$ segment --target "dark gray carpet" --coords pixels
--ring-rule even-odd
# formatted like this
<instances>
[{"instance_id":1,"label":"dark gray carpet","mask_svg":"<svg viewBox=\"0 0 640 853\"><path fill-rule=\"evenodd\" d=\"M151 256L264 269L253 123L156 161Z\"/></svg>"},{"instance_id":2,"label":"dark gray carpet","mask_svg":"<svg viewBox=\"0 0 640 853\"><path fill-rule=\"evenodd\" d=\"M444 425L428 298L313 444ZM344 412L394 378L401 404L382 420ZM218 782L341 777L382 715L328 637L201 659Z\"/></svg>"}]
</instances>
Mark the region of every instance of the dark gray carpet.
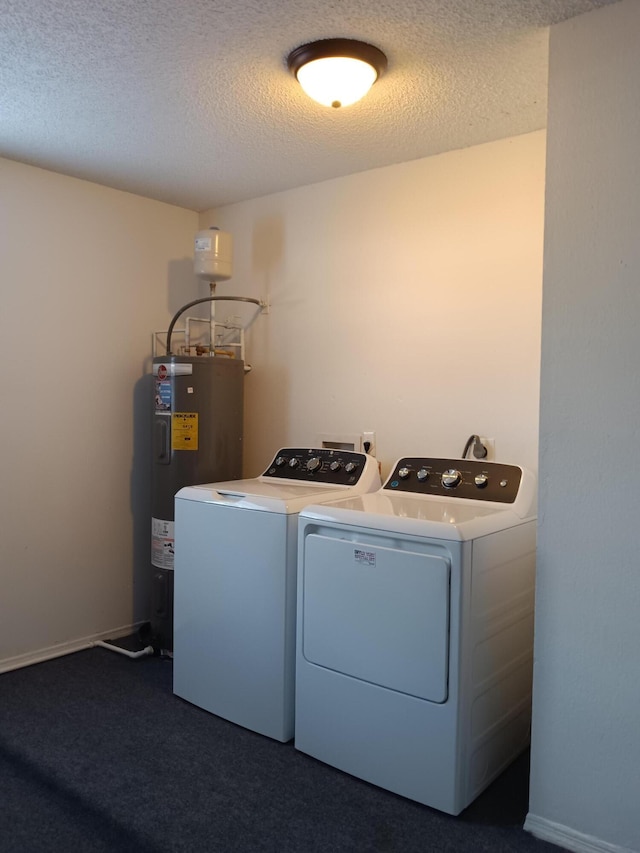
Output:
<instances>
[{"instance_id":1,"label":"dark gray carpet","mask_svg":"<svg viewBox=\"0 0 640 853\"><path fill-rule=\"evenodd\" d=\"M173 850L194 853L259 853L388 853L556 851L560 848L535 839L521 829L527 809L527 755L520 759L457 819L371 786L297 752L291 744L279 744L206 713L173 696L171 661L152 657L137 661L97 648L0 675L0 852L5 853L168 853Z\"/></svg>"}]
</instances>

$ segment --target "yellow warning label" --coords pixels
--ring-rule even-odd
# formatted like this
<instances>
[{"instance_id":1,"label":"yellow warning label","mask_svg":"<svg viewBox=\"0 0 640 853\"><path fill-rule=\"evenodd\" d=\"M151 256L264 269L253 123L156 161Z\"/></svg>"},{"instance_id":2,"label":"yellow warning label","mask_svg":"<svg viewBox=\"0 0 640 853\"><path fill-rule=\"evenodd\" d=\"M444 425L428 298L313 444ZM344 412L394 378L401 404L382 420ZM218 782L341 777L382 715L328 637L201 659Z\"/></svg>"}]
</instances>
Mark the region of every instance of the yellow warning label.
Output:
<instances>
[{"instance_id":1,"label":"yellow warning label","mask_svg":"<svg viewBox=\"0 0 640 853\"><path fill-rule=\"evenodd\" d=\"M176 412L172 414L172 450L187 450L198 451L198 413L192 413Z\"/></svg>"}]
</instances>

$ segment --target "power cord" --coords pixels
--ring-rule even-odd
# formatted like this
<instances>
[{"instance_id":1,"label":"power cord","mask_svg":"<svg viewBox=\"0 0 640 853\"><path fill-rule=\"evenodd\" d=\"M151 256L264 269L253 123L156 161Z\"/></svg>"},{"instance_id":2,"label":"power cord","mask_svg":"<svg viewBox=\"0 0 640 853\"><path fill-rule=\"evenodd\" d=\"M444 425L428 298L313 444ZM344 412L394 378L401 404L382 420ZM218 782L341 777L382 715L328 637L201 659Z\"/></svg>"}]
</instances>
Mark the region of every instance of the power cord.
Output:
<instances>
[{"instance_id":1,"label":"power cord","mask_svg":"<svg viewBox=\"0 0 640 853\"><path fill-rule=\"evenodd\" d=\"M482 442L479 436L473 433L467 440L461 458L465 459L472 445L473 445L473 456L477 459L482 459L487 457L488 451L486 447Z\"/></svg>"}]
</instances>

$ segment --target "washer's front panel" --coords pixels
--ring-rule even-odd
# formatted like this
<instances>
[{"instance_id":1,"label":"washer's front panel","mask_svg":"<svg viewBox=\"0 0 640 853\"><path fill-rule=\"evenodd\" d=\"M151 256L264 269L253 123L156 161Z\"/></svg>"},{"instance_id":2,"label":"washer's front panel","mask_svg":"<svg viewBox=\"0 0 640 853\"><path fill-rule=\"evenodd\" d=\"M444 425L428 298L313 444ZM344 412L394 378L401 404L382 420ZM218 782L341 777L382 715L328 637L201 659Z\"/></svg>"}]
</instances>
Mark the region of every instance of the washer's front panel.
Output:
<instances>
[{"instance_id":1,"label":"washer's front panel","mask_svg":"<svg viewBox=\"0 0 640 853\"><path fill-rule=\"evenodd\" d=\"M304 658L309 662L376 685L438 703L446 702L448 666L450 561L443 556L357 543L327 533L307 535L304 546L302 630Z\"/></svg>"},{"instance_id":2,"label":"washer's front panel","mask_svg":"<svg viewBox=\"0 0 640 853\"><path fill-rule=\"evenodd\" d=\"M296 516L240 510L231 507L177 499L176 504L175 614L174 693L204 709L267 736L283 741L293 738L293 710Z\"/></svg>"}]
</instances>

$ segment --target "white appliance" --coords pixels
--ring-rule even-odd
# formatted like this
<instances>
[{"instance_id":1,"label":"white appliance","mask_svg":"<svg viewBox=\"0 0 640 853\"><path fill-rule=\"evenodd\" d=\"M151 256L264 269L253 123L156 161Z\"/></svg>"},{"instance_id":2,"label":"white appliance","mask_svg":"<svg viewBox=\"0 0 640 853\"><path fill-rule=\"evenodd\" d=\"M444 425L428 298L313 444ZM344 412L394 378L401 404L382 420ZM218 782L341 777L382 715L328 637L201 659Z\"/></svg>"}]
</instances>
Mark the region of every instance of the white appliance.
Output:
<instances>
[{"instance_id":1,"label":"white appliance","mask_svg":"<svg viewBox=\"0 0 640 853\"><path fill-rule=\"evenodd\" d=\"M471 460L411 457L401 459L380 491L302 510L299 521L295 748L357 777L450 814L458 814L528 745L531 692L535 554L534 475L519 467Z\"/></svg>"},{"instance_id":2,"label":"white appliance","mask_svg":"<svg viewBox=\"0 0 640 853\"><path fill-rule=\"evenodd\" d=\"M202 708L245 727L283 742L294 737L295 624L298 512L308 504L376 490L381 486L377 460L363 453L336 450L287 448L279 451L263 475L255 478L181 488L175 498L174 693Z\"/></svg>"}]
</instances>

